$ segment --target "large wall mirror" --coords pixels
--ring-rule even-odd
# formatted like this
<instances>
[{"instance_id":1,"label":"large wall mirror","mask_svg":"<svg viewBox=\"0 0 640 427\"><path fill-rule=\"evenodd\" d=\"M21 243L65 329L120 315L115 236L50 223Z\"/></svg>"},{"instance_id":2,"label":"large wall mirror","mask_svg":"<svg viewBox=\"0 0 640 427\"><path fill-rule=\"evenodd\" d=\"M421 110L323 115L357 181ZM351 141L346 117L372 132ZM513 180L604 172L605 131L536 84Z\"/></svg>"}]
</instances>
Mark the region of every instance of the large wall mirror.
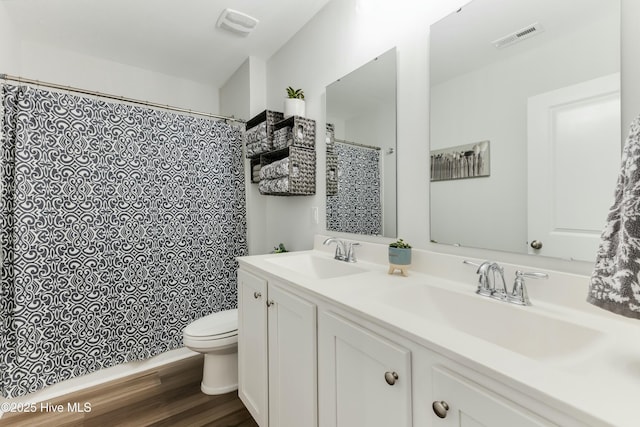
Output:
<instances>
[{"instance_id":1,"label":"large wall mirror","mask_svg":"<svg viewBox=\"0 0 640 427\"><path fill-rule=\"evenodd\" d=\"M326 201L326 212L327 230L359 234L397 237L396 158L396 52L394 48L377 57L361 67L326 87L327 196Z\"/></svg>"},{"instance_id":2,"label":"large wall mirror","mask_svg":"<svg viewBox=\"0 0 640 427\"><path fill-rule=\"evenodd\" d=\"M430 68L431 115L430 120L431 169L430 200L431 240L440 243L593 262L613 195L621 156L620 88L620 0L521 0L514 2L499 0L474 0L431 27Z\"/></svg>"}]
</instances>

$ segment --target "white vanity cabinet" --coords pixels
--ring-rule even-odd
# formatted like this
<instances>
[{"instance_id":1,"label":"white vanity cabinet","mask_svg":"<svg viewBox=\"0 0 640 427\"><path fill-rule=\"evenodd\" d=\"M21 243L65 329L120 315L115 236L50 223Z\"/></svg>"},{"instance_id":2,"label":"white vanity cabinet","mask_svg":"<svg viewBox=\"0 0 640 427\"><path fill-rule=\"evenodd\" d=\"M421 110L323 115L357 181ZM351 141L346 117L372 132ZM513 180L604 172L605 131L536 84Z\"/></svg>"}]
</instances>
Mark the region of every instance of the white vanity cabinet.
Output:
<instances>
[{"instance_id":1,"label":"white vanity cabinet","mask_svg":"<svg viewBox=\"0 0 640 427\"><path fill-rule=\"evenodd\" d=\"M260 427L317 427L317 390L316 305L288 291L285 285L270 281L241 269L238 273L239 329L238 341L239 373L239 396Z\"/></svg>"},{"instance_id":2,"label":"white vanity cabinet","mask_svg":"<svg viewBox=\"0 0 640 427\"><path fill-rule=\"evenodd\" d=\"M412 427L411 394L411 354L409 350L393 342L331 312L320 312L318 322L319 403L321 410L320 427L348 426L387 427Z\"/></svg>"},{"instance_id":3,"label":"white vanity cabinet","mask_svg":"<svg viewBox=\"0 0 640 427\"><path fill-rule=\"evenodd\" d=\"M520 389L519 384L499 375L481 365L476 370L473 363L443 347L433 346L393 323L380 321L375 311L378 306L361 305L357 308L324 295L325 288L316 287L307 291L305 286L272 279L273 275L257 269L241 267L238 274L239 320L239 396L261 427L516 427L564 426L569 427L603 426L601 422L543 395L531 395ZM326 285L338 289L335 282ZM361 312L372 309L370 314Z\"/></svg>"}]
</instances>

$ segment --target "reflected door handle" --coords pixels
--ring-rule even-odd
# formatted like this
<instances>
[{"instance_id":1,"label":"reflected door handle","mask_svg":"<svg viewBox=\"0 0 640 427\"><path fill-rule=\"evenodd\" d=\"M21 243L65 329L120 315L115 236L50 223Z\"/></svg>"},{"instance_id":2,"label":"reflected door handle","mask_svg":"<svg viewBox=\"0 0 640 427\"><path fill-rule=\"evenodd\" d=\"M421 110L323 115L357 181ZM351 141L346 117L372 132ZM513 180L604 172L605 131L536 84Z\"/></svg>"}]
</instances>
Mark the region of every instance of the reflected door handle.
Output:
<instances>
[{"instance_id":1,"label":"reflected door handle","mask_svg":"<svg viewBox=\"0 0 640 427\"><path fill-rule=\"evenodd\" d=\"M538 250L542 248L543 247L543 243L542 242L537 240L533 240L530 245L532 248Z\"/></svg>"}]
</instances>

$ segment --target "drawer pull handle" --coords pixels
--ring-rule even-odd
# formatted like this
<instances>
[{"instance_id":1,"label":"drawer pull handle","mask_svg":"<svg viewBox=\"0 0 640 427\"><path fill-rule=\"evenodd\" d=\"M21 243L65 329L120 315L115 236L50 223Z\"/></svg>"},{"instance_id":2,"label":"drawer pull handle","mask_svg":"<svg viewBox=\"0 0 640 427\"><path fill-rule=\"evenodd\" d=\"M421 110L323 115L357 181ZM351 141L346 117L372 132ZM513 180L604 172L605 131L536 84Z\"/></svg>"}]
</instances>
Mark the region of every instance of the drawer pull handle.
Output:
<instances>
[{"instance_id":1,"label":"drawer pull handle","mask_svg":"<svg viewBox=\"0 0 640 427\"><path fill-rule=\"evenodd\" d=\"M266 305L268 306L266 307L271 307L274 303L274 301L272 300L267 300Z\"/></svg>"},{"instance_id":2,"label":"drawer pull handle","mask_svg":"<svg viewBox=\"0 0 640 427\"><path fill-rule=\"evenodd\" d=\"M432 405L432 408L435 414L440 418L444 419L447 415L447 413L449 409L449 405L444 401L434 401Z\"/></svg>"},{"instance_id":3,"label":"drawer pull handle","mask_svg":"<svg viewBox=\"0 0 640 427\"><path fill-rule=\"evenodd\" d=\"M253 293L255 299L257 299L261 298L262 294L261 293L256 291L255 293L254 291L254 295Z\"/></svg>"},{"instance_id":4,"label":"drawer pull handle","mask_svg":"<svg viewBox=\"0 0 640 427\"><path fill-rule=\"evenodd\" d=\"M386 371L384 376L387 383L388 384L392 386L395 384L399 377L397 373L395 372Z\"/></svg>"}]
</instances>

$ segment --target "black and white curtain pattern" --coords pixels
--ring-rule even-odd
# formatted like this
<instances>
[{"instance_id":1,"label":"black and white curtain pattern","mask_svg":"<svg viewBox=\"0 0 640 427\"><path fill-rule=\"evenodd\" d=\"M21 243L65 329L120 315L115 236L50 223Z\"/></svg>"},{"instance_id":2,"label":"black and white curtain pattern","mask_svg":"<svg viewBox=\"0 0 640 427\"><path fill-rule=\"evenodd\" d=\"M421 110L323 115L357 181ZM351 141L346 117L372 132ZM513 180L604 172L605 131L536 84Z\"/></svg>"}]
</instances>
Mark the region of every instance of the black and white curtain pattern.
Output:
<instances>
[{"instance_id":1,"label":"black and white curtain pattern","mask_svg":"<svg viewBox=\"0 0 640 427\"><path fill-rule=\"evenodd\" d=\"M370 235L382 235L382 222L380 162L379 150L336 142L335 147L335 152L337 156L338 184L337 194L333 196L327 196L327 230Z\"/></svg>"},{"instance_id":2,"label":"black and white curtain pattern","mask_svg":"<svg viewBox=\"0 0 640 427\"><path fill-rule=\"evenodd\" d=\"M21 86L3 85L1 230L2 248L2 281L0 293L0 387L3 397L21 396L54 383L128 361L144 359L182 346L182 329L193 320L213 312L237 307L236 257L246 254L246 221L241 131L225 123Z\"/></svg>"}]
</instances>

